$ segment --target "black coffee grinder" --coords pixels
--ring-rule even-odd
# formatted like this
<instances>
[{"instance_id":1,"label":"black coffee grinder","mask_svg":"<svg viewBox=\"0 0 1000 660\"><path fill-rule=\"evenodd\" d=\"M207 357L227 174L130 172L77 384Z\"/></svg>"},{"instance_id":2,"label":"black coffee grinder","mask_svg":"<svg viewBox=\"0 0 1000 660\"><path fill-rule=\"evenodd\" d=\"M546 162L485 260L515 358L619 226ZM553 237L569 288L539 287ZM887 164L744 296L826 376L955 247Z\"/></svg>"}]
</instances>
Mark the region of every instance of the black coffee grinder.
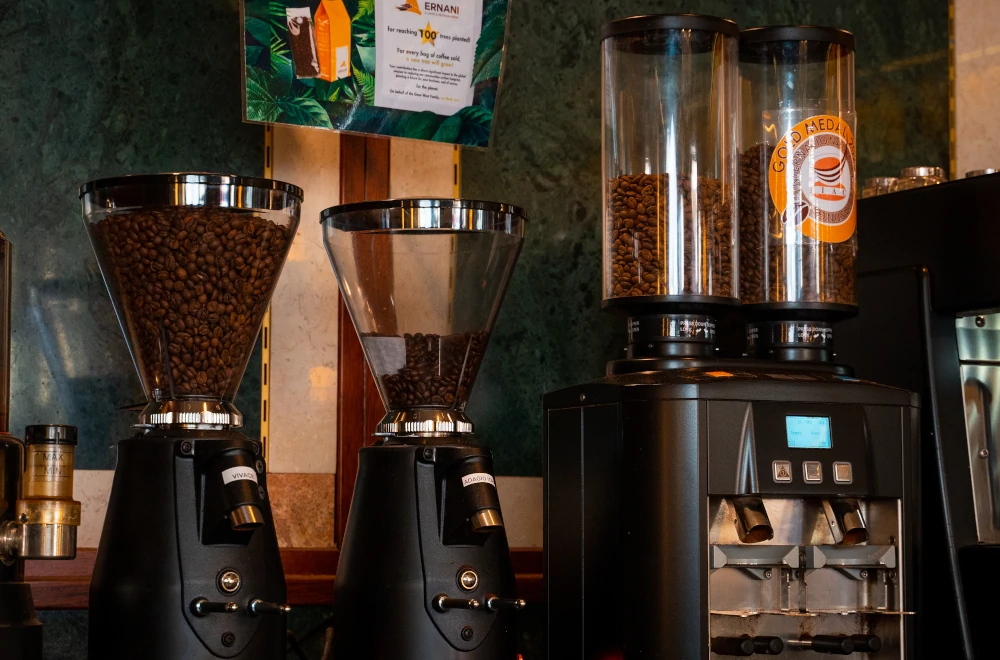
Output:
<instances>
[{"instance_id":1,"label":"black coffee grinder","mask_svg":"<svg viewBox=\"0 0 1000 660\"><path fill-rule=\"evenodd\" d=\"M388 413L378 425L375 445L360 449L359 472L340 557L335 590L335 658L382 660L514 660L516 652L512 613L525 605L515 597L515 583L492 467L491 453L474 440L473 425L463 413L522 242L524 213L506 204L445 199L409 199L349 204L326 209L322 214L324 240L338 281Z\"/></svg>"},{"instance_id":2,"label":"black coffee grinder","mask_svg":"<svg viewBox=\"0 0 1000 660\"><path fill-rule=\"evenodd\" d=\"M37 425L27 427L24 442L9 432L11 257L11 243L0 232L0 655L6 660L42 660L42 626L35 613L30 585L24 581L24 559L75 559L77 531L80 524L81 504L73 499L73 469L77 431L75 427L58 425Z\"/></svg>"},{"instance_id":3,"label":"black coffee grinder","mask_svg":"<svg viewBox=\"0 0 1000 660\"><path fill-rule=\"evenodd\" d=\"M118 443L118 463L91 585L90 598L89 659L98 660L237 658L248 660L284 658L286 589L266 487L266 472L260 444L237 431L243 417L232 404L298 223L303 192L295 186L266 179L196 173L120 177L90 182L80 190L86 227L148 401L139 416L136 435Z\"/></svg>"},{"instance_id":4,"label":"black coffee grinder","mask_svg":"<svg viewBox=\"0 0 1000 660\"><path fill-rule=\"evenodd\" d=\"M664 15L613 20L603 28L605 160L603 305L629 314L627 352L599 379L549 392L545 397L545 543L549 657L593 660L667 658L708 660L778 654L790 657L910 658L914 653L914 567L919 564L917 397L909 392L854 378L849 367L834 363L831 323L854 312L853 36L838 30L801 26L740 31L729 21L708 16ZM721 330L732 317L752 320L745 355L742 330ZM733 90L743 90L743 144L733 123L742 114ZM733 337L739 348L730 356L724 345ZM810 103L822 98L820 116Z\"/></svg>"}]
</instances>

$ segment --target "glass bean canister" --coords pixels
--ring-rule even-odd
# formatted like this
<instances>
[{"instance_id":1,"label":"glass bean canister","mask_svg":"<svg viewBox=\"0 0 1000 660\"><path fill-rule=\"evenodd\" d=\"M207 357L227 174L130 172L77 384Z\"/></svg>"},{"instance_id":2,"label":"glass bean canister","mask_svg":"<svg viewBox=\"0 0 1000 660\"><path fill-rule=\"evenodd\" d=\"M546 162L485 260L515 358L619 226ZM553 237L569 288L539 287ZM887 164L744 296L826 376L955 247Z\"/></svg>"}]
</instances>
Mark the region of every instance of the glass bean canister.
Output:
<instances>
[{"instance_id":1,"label":"glass bean canister","mask_svg":"<svg viewBox=\"0 0 1000 660\"><path fill-rule=\"evenodd\" d=\"M948 180L942 167L931 166L917 166L903 168L900 172L895 189L895 191L901 191L919 188L946 182Z\"/></svg>"},{"instance_id":2,"label":"glass bean canister","mask_svg":"<svg viewBox=\"0 0 1000 660\"><path fill-rule=\"evenodd\" d=\"M855 133L854 53L855 41L851 33L838 29L808 26L779 26L743 30L740 43L741 115L740 198L740 292L743 303L755 305L756 311L821 310L849 313L856 309L855 280L857 179Z\"/></svg>"},{"instance_id":3,"label":"glass bean canister","mask_svg":"<svg viewBox=\"0 0 1000 660\"><path fill-rule=\"evenodd\" d=\"M865 180L861 195L862 199L895 192L898 181L896 177L872 177Z\"/></svg>"},{"instance_id":4,"label":"glass bean canister","mask_svg":"<svg viewBox=\"0 0 1000 660\"><path fill-rule=\"evenodd\" d=\"M738 151L738 26L726 19L695 15L652 15L627 18L606 23L602 32L604 223L604 306L660 305L738 304L739 290L736 216L738 197L737 165Z\"/></svg>"}]
</instances>

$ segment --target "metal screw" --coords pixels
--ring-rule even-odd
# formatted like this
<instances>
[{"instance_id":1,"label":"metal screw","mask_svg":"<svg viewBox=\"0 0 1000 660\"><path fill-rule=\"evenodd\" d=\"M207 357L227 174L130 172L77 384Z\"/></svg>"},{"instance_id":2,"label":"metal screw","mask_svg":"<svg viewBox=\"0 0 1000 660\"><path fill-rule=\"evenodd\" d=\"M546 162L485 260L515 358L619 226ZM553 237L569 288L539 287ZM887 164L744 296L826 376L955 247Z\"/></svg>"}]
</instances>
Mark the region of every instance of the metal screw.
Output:
<instances>
[{"instance_id":1,"label":"metal screw","mask_svg":"<svg viewBox=\"0 0 1000 660\"><path fill-rule=\"evenodd\" d=\"M461 632L461 638L465 641L470 641L474 636L474 631L470 626L465 626Z\"/></svg>"},{"instance_id":2,"label":"metal screw","mask_svg":"<svg viewBox=\"0 0 1000 660\"><path fill-rule=\"evenodd\" d=\"M228 594L234 593L239 590L241 583L241 576L235 570L227 570L222 572L218 579L218 586L221 591Z\"/></svg>"},{"instance_id":3,"label":"metal screw","mask_svg":"<svg viewBox=\"0 0 1000 660\"><path fill-rule=\"evenodd\" d=\"M769 580L772 576L772 569L766 569L764 572L764 577Z\"/></svg>"},{"instance_id":4,"label":"metal screw","mask_svg":"<svg viewBox=\"0 0 1000 660\"><path fill-rule=\"evenodd\" d=\"M429 448L425 448L423 451L423 459L429 461L433 460L434 454L433 449Z\"/></svg>"},{"instance_id":5,"label":"metal screw","mask_svg":"<svg viewBox=\"0 0 1000 660\"><path fill-rule=\"evenodd\" d=\"M458 577L459 586L464 590L469 591L475 590L478 585L478 575L473 569L469 568L461 570L461 571Z\"/></svg>"},{"instance_id":6,"label":"metal screw","mask_svg":"<svg viewBox=\"0 0 1000 660\"><path fill-rule=\"evenodd\" d=\"M181 453L186 454L191 454L193 447L192 443L188 441L182 442L180 447Z\"/></svg>"},{"instance_id":7,"label":"metal screw","mask_svg":"<svg viewBox=\"0 0 1000 660\"><path fill-rule=\"evenodd\" d=\"M863 579L867 579L869 574L867 570L861 570L860 573L860 577Z\"/></svg>"},{"instance_id":8,"label":"metal screw","mask_svg":"<svg viewBox=\"0 0 1000 660\"><path fill-rule=\"evenodd\" d=\"M895 581L896 577L896 572L894 571L889 571L888 574L888 580L891 581Z\"/></svg>"},{"instance_id":9,"label":"metal screw","mask_svg":"<svg viewBox=\"0 0 1000 660\"><path fill-rule=\"evenodd\" d=\"M224 646L229 647L233 646L235 644L236 638L235 634L231 632L225 632L222 636L221 641Z\"/></svg>"},{"instance_id":10,"label":"metal screw","mask_svg":"<svg viewBox=\"0 0 1000 660\"><path fill-rule=\"evenodd\" d=\"M896 543L896 537L894 536L890 536L889 539L889 544L891 545L895 545Z\"/></svg>"},{"instance_id":11,"label":"metal screw","mask_svg":"<svg viewBox=\"0 0 1000 660\"><path fill-rule=\"evenodd\" d=\"M975 322L976 326L981 328L985 326L985 318L982 316L977 316L975 320Z\"/></svg>"},{"instance_id":12,"label":"metal screw","mask_svg":"<svg viewBox=\"0 0 1000 660\"><path fill-rule=\"evenodd\" d=\"M27 523L29 519L28 515L26 513L22 513L19 518L20 522L23 523Z\"/></svg>"},{"instance_id":13,"label":"metal screw","mask_svg":"<svg viewBox=\"0 0 1000 660\"><path fill-rule=\"evenodd\" d=\"M979 457L983 459L988 458L989 454L989 453L988 449L984 448L978 452Z\"/></svg>"},{"instance_id":14,"label":"metal screw","mask_svg":"<svg viewBox=\"0 0 1000 660\"><path fill-rule=\"evenodd\" d=\"M264 471L264 465L263 461L259 459L255 461L255 470L259 473L263 473Z\"/></svg>"},{"instance_id":15,"label":"metal screw","mask_svg":"<svg viewBox=\"0 0 1000 660\"><path fill-rule=\"evenodd\" d=\"M263 486L258 486L258 495L261 500L267 499L266 498L266 492Z\"/></svg>"},{"instance_id":16,"label":"metal screw","mask_svg":"<svg viewBox=\"0 0 1000 660\"><path fill-rule=\"evenodd\" d=\"M579 397L580 402L584 402L586 399L586 395L582 393L581 393Z\"/></svg>"}]
</instances>

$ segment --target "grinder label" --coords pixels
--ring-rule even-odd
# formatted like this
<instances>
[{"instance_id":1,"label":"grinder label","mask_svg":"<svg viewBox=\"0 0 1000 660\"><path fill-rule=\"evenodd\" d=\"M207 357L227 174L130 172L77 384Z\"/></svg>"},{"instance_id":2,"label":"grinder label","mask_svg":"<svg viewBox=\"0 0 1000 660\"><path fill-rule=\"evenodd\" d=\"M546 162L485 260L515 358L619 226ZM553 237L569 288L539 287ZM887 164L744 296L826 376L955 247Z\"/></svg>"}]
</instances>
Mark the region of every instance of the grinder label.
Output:
<instances>
[{"instance_id":1,"label":"grinder label","mask_svg":"<svg viewBox=\"0 0 1000 660\"><path fill-rule=\"evenodd\" d=\"M770 159L768 170L768 188L771 199L787 230L797 231L816 240L835 243L846 241L853 236L856 224L856 150L853 132L849 124L841 118L827 115L816 115L803 120L791 128L780 140Z\"/></svg>"},{"instance_id":2,"label":"grinder label","mask_svg":"<svg viewBox=\"0 0 1000 660\"><path fill-rule=\"evenodd\" d=\"M252 468L242 466L227 468L221 472L223 483L226 485L234 481L243 480L248 480L258 484L257 472Z\"/></svg>"},{"instance_id":3,"label":"grinder label","mask_svg":"<svg viewBox=\"0 0 1000 660\"><path fill-rule=\"evenodd\" d=\"M488 473L472 473L462 477L463 488L474 484L487 483L491 485L495 488L496 486L494 477Z\"/></svg>"}]
</instances>

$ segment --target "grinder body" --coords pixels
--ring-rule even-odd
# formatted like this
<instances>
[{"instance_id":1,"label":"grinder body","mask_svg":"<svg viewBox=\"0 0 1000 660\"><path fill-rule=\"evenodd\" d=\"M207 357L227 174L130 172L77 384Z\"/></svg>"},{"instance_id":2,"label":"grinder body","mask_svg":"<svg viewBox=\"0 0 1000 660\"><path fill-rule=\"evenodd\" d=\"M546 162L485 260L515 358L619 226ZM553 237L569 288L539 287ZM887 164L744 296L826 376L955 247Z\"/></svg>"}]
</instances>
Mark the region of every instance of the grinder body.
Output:
<instances>
[{"instance_id":1,"label":"grinder body","mask_svg":"<svg viewBox=\"0 0 1000 660\"><path fill-rule=\"evenodd\" d=\"M158 660L236 658L243 660L271 660L284 657L286 621L277 611L253 614L249 604L256 599L268 604L285 604L286 588L267 494L264 464L259 455L259 444L232 430L175 430L147 432L120 442L117 468L91 585L89 651L90 660ZM255 507L251 525L237 514L248 507ZM194 604L202 599L207 606L201 614ZM234 611L214 611L228 604L235 604Z\"/></svg>"},{"instance_id":2,"label":"grinder body","mask_svg":"<svg viewBox=\"0 0 1000 660\"><path fill-rule=\"evenodd\" d=\"M464 444L436 445L383 445L360 449L358 478L340 557L335 592L335 658L367 658L373 660L510 660L517 656L512 611L502 607L492 611L486 605L490 595L509 599L516 589L506 536L500 520L490 453L479 446ZM478 602L475 609L435 606L439 596ZM474 588L469 578L463 587L462 575L470 569L476 576ZM475 530L486 519L500 524Z\"/></svg>"}]
</instances>

